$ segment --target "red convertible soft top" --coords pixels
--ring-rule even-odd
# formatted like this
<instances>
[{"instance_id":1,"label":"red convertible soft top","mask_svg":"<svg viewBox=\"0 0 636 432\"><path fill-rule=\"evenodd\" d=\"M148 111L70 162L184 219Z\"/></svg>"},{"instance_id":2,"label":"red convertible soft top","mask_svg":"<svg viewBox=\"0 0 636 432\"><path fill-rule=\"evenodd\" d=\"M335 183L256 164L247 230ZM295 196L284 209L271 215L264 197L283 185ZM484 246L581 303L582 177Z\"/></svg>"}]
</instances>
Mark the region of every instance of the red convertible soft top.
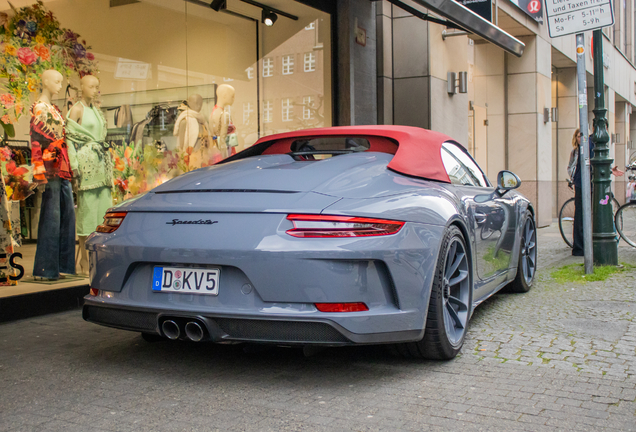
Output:
<instances>
[{"instance_id":1,"label":"red convertible soft top","mask_svg":"<svg viewBox=\"0 0 636 432\"><path fill-rule=\"evenodd\" d=\"M416 127L384 125L376 126L349 126L307 129L266 136L257 141L254 145L220 163L227 162L261 154L277 141L293 138L329 136L352 136L384 137L395 141L398 145L395 155L388 165L388 169L410 176L450 183L450 179L443 165L441 154L441 147L444 142L455 140L444 134Z\"/></svg>"}]
</instances>

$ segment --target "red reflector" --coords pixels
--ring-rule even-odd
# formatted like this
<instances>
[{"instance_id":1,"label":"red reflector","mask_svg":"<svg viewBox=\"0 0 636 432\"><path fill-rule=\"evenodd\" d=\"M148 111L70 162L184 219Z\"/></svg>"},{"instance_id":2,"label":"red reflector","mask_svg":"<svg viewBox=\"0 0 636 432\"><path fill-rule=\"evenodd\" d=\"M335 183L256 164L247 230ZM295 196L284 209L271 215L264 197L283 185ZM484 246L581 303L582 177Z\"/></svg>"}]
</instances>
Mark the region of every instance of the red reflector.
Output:
<instances>
[{"instance_id":1,"label":"red reflector","mask_svg":"<svg viewBox=\"0 0 636 432\"><path fill-rule=\"evenodd\" d=\"M94 296L98 296L99 294L99 290L94 288L90 288L90 295Z\"/></svg>"},{"instance_id":2,"label":"red reflector","mask_svg":"<svg viewBox=\"0 0 636 432\"><path fill-rule=\"evenodd\" d=\"M354 312L367 311L369 310L365 303L360 302L356 303L314 303L317 309L322 312Z\"/></svg>"}]
</instances>

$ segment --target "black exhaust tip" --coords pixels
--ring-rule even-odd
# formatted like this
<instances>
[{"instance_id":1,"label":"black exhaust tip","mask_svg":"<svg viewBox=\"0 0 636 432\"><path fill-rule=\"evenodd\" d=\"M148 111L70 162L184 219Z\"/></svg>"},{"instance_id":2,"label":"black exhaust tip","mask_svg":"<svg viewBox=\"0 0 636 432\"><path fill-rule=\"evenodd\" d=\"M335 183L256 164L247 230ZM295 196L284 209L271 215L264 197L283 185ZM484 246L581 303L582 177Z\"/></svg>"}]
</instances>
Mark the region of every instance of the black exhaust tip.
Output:
<instances>
[{"instance_id":1,"label":"black exhaust tip","mask_svg":"<svg viewBox=\"0 0 636 432\"><path fill-rule=\"evenodd\" d=\"M185 333L188 338L196 343L204 339L205 333L201 325L195 321L189 321L185 326Z\"/></svg>"},{"instance_id":2,"label":"black exhaust tip","mask_svg":"<svg viewBox=\"0 0 636 432\"><path fill-rule=\"evenodd\" d=\"M174 340L178 339L181 333L180 329L178 325L175 321L167 320L163 322L161 327L163 334L169 339Z\"/></svg>"}]
</instances>

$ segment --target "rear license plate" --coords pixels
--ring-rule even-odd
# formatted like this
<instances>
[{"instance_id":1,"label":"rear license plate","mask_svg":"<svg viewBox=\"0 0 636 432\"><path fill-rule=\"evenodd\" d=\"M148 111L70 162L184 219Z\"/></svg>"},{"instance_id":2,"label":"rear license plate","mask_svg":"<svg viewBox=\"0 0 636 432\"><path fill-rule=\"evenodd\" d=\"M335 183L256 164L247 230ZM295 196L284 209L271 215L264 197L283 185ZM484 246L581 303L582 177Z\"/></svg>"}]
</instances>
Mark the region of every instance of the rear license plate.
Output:
<instances>
[{"instance_id":1,"label":"rear license plate","mask_svg":"<svg viewBox=\"0 0 636 432\"><path fill-rule=\"evenodd\" d=\"M219 289L219 283L220 269L189 268L167 267L155 267L153 275L153 283L152 287L153 291L171 292L193 294L197 294L218 295Z\"/></svg>"}]
</instances>

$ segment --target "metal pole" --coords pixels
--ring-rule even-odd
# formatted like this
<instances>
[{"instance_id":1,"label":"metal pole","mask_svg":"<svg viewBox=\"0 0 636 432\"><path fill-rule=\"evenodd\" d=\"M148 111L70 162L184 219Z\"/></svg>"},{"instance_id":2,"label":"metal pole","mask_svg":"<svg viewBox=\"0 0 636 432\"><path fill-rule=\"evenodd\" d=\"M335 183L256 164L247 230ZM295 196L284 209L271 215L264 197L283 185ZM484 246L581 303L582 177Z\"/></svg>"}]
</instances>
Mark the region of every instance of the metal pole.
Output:
<instances>
[{"instance_id":1,"label":"metal pole","mask_svg":"<svg viewBox=\"0 0 636 432\"><path fill-rule=\"evenodd\" d=\"M593 273L593 257L591 219L591 190L588 133L588 127L587 94L585 60L585 43L583 33L576 34L577 68L577 74L579 111L580 131L582 135L580 143L580 158L582 158L580 165L582 169L581 174L581 181L583 212L584 261L585 273L589 274Z\"/></svg>"},{"instance_id":2,"label":"metal pole","mask_svg":"<svg viewBox=\"0 0 636 432\"><path fill-rule=\"evenodd\" d=\"M610 173L613 160L609 158L609 145L608 122L606 115L604 92L603 40L602 30L593 31L594 75L595 106L593 111L595 116L593 122L594 129L592 139L595 145L594 150L594 157L591 162L593 167L594 185L592 205L593 205L593 249L595 265L618 265L618 245L616 239L616 233L614 225Z\"/></svg>"}]
</instances>

